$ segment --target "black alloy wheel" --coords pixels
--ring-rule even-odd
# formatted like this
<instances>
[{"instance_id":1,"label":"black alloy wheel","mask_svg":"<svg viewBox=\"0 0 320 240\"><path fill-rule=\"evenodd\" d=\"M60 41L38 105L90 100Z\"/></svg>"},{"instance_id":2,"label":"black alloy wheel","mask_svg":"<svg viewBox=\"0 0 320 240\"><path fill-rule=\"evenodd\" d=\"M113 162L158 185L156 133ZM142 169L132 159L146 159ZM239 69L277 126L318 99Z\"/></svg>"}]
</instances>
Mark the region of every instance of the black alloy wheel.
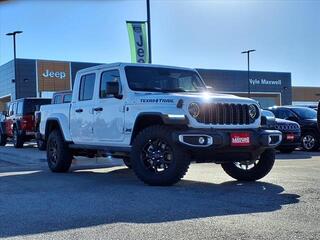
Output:
<instances>
[{"instance_id":1,"label":"black alloy wheel","mask_svg":"<svg viewBox=\"0 0 320 240\"><path fill-rule=\"evenodd\" d=\"M57 163L57 158L58 158L57 154L58 150L57 140L55 139L53 139L49 141L48 148L48 160L53 167L55 167Z\"/></svg>"},{"instance_id":2,"label":"black alloy wheel","mask_svg":"<svg viewBox=\"0 0 320 240\"><path fill-rule=\"evenodd\" d=\"M169 167L173 158L173 153L172 149L168 143L163 140L157 138L155 139L149 139L148 141L143 148L141 154L141 161L142 159L144 165L148 170L157 174L161 173L167 170Z\"/></svg>"},{"instance_id":3,"label":"black alloy wheel","mask_svg":"<svg viewBox=\"0 0 320 240\"><path fill-rule=\"evenodd\" d=\"M161 125L153 125L155 126L150 126L144 129L139 133L138 133L133 142L130 160L134 171L137 177L148 185L165 186L172 185L178 182L186 173L190 164L190 154L172 139L172 134L173 128Z\"/></svg>"},{"instance_id":4,"label":"black alloy wheel","mask_svg":"<svg viewBox=\"0 0 320 240\"><path fill-rule=\"evenodd\" d=\"M53 130L50 134L48 138L47 145L47 159L48 165L51 171L56 172L66 172L68 171L70 167L72 162L73 156L68 146L65 142L59 130Z\"/></svg>"}]
</instances>

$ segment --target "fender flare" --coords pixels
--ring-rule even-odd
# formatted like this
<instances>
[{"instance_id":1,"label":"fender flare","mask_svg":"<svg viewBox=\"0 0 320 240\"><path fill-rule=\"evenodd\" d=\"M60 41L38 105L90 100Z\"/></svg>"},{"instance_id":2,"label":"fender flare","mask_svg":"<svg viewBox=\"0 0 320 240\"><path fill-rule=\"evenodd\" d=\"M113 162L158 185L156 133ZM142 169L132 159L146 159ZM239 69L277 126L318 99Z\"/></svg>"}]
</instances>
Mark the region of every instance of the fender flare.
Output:
<instances>
[{"instance_id":1,"label":"fender flare","mask_svg":"<svg viewBox=\"0 0 320 240\"><path fill-rule=\"evenodd\" d=\"M44 140L47 141L49 134L49 124L52 122L54 122L58 124L58 127L65 142L66 140L65 135L63 131L63 129L60 122L59 118L53 117L51 117L46 120L45 132L44 136Z\"/></svg>"}]
</instances>

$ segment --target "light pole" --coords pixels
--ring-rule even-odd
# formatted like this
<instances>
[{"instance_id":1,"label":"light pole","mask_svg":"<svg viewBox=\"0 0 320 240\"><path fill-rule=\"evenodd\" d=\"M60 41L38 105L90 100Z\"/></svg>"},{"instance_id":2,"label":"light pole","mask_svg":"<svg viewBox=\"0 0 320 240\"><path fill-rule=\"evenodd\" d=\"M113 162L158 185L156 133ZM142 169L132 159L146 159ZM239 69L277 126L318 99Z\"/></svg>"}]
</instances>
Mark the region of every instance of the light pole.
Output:
<instances>
[{"instance_id":1,"label":"light pole","mask_svg":"<svg viewBox=\"0 0 320 240\"><path fill-rule=\"evenodd\" d=\"M16 82L17 72L16 56L16 35L19 34L23 33L23 31L16 31L12 32L5 34L8 36L12 36L13 37L13 41L14 57L14 82ZM15 86L15 99L17 96L17 89Z\"/></svg>"},{"instance_id":2,"label":"light pole","mask_svg":"<svg viewBox=\"0 0 320 240\"><path fill-rule=\"evenodd\" d=\"M151 28L150 11L150 0L146 0L147 12L147 24L148 40L148 45L149 59L149 63L152 63L151 45Z\"/></svg>"},{"instance_id":3,"label":"light pole","mask_svg":"<svg viewBox=\"0 0 320 240\"><path fill-rule=\"evenodd\" d=\"M250 98L251 93L250 88L250 53L256 51L255 49L250 49L252 50L249 50L241 52L243 54L247 54L247 58L248 70L247 76L248 80L247 78L248 90L248 97Z\"/></svg>"}]
</instances>

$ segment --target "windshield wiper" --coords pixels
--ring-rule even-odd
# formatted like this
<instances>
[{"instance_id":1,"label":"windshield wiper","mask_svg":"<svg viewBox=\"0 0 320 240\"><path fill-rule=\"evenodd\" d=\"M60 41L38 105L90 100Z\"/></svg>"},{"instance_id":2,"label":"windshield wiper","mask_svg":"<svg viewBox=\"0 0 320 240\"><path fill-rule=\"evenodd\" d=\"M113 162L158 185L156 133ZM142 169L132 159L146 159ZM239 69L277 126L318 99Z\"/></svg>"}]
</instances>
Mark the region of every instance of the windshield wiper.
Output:
<instances>
[{"instance_id":1,"label":"windshield wiper","mask_svg":"<svg viewBox=\"0 0 320 240\"><path fill-rule=\"evenodd\" d=\"M165 89L159 88L138 88L133 90L138 91L148 91L153 92L151 91L160 92L187 92L184 89L180 88Z\"/></svg>"},{"instance_id":2,"label":"windshield wiper","mask_svg":"<svg viewBox=\"0 0 320 240\"><path fill-rule=\"evenodd\" d=\"M174 88L170 89L161 89L162 92L186 92L184 89L180 88Z\"/></svg>"}]
</instances>

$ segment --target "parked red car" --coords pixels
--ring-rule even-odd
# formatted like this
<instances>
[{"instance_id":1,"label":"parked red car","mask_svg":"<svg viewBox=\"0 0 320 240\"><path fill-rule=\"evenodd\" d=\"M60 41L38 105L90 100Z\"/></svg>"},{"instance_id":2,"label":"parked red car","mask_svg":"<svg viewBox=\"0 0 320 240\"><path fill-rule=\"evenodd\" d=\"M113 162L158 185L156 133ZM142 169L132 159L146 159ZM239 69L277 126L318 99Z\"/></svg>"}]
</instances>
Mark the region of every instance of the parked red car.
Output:
<instances>
[{"instance_id":1,"label":"parked red car","mask_svg":"<svg viewBox=\"0 0 320 240\"><path fill-rule=\"evenodd\" d=\"M52 99L36 98L23 98L10 102L6 116L5 120L0 125L0 145L4 146L7 142L7 139L12 139L15 148L19 148L23 147L24 142L29 141L35 138L35 119L34 114L36 110L42 105L50 104Z\"/></svg>"}]
</instances>

